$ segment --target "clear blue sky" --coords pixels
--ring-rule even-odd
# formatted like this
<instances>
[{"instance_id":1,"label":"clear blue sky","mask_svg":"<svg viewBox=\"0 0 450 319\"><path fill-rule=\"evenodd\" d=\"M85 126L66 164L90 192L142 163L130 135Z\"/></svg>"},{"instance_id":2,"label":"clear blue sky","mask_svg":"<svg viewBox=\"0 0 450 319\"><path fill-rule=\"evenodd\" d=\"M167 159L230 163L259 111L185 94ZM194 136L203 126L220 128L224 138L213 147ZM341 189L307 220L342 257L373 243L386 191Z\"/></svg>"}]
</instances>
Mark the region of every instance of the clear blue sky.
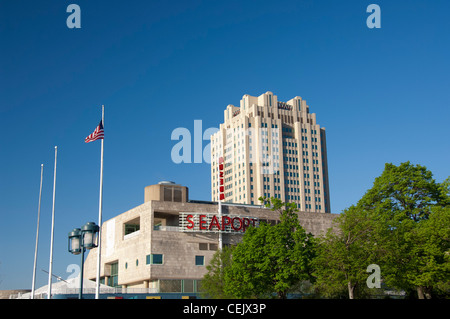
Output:
<instances>
[{"instance_id":1,"label":"clear blue sky","mask_svg":"<svg viewBox=\"0 0 450 319\"><path fill-rule=\"evenodd\" d=\"M223 111L227 104L237 104L245 93L256 96L271 90L283 102L298 95L305 99L327 133L332 213L338 213L358 200L381 173L386 162L397 164L405 161L425 165L440 183L449 175L450 151L450 42L449 1L392 1L371 0L339 1L197 1L193 0L173 1L25 1L1 0L0 8L0 289L31 288L41 163L45 164L38 262L37 287L47 284L47 275L39 269L48 269L52 198L54 146L58 146L55 237L53 273L68 278L67 265L79 263L79 257L67 253L67 232L89 221L97 222L98 205L100 142L85 144L83 139L93 131L101 116L101 105L105 104L104 221L143 203L145 186L164 180L171 180L189 187L191 199L210 200L210 169L208 164L173 164L170 156L172 147L171 132L178 127L185 127L193 132L194 120L203 120L203 128L216 127L223 121ZM68 29L66 8L71 2L81 6L81 29ZM381 29L368 29L366 8L372 2L381 6Z\"/></svg>"}]
</instances>

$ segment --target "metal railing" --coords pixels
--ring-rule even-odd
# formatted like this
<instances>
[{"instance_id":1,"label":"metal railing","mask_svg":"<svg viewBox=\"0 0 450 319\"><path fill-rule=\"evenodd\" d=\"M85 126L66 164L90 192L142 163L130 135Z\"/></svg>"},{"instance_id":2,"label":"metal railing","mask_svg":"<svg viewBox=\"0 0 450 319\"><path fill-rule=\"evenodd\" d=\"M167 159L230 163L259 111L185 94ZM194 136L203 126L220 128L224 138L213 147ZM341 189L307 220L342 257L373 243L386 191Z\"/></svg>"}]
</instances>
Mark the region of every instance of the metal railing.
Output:
<instances>
[{"instance_id":1,"label":"metal railing","mask_svg":"<svg viewBox=\"0 0 450 319\"><path fill-rule=\"evenodd\" d=\"M149 294L160 293L159 288L131 288L111 287L106 288L100 288L99 294L104 294L112 295L116 294ZM52 295L79 295L79 288L61 288L56 290L52 291ZM15 294L11 294L8 299L30 299L30 293L19 293ZM83 288L83 295L91 294L95 295L97 289L93 288ZM39 293L34 295L34 299L47 299L47 293Z\"/></svg>"},{"instance_id":2,"label":"metal railing","mask_svg":"<svg viewBox=\"0 0 450 319\"><path fill-rule=\"evenodd\" d=\"M180 231L180 227L178 226L170 226L156 225L158 226L154 226L153 230L158 231L165 231L178 232Z\"/></svg>"}]
</instances>

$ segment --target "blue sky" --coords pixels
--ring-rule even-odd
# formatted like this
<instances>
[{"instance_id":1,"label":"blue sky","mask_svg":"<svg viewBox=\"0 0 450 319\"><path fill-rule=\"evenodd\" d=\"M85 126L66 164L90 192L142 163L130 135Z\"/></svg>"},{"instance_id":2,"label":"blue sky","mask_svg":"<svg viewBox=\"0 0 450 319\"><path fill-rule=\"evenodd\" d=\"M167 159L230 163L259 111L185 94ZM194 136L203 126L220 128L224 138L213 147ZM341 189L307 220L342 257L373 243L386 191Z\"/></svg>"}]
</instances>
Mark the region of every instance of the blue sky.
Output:
<instances>
[{"instance_id":1,"label":"blue sky","mask_svg":"<svg viewBox=\"0 0 450 319\"><path fill-rule=\"evenodd\" d=\"M383 1L379 0L363 1L156 1L24 1L2 0L0 4L0 278L0 289L31 288L39 188L40 164L45 164L38 260L37 287L47 284L47 274L50 244L54 148L58 145L54 260L53 273L68 278L67 265L79 263L79 257L67 253L67 232L89 221L97 222L99 176L100 142L85 144L83 139L92 132L101 118L101 105L105 104L104 221L143 203L145 186L164 180L171 180L189 187L191 199L210 200L210 170L208 163L174 164L171 159L171 149L177 143L170 138L174 128L185 127L193 132L194 120L202 120L203 128L218 127L223 120L223 111L228 104L238 105L243 94L257 96L270 90L283 102L300 95L317 115L317 122L327 130L331 207L333 213L338 213L358 200L381 173L386 162L397 164L406 161L427 166L439 182L449 176L450 39L449 1ZM66 27L67 5L77 3L81 9L81 29L70 29ZM381 29L368 29L366 8L373 2L381 7Z\"/></svg>"}]
</instances>

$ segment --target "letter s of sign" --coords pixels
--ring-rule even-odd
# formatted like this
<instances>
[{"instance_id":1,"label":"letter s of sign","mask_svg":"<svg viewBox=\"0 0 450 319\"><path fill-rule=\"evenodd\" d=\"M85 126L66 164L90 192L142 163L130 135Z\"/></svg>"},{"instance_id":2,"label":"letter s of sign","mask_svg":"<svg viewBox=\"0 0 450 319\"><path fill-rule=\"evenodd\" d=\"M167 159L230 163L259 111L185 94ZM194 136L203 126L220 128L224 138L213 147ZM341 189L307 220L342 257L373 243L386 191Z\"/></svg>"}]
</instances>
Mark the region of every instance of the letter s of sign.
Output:
<instances>
[{"instance_id":1,"label":"letter s of sign","mask_svg":"<svg viewBox=\"0 0 450 319\"><path fill-rule=\"evenodd\" d=\"M193 216L193 215L190 214L186 216L186 221L191 225L185 226L189 229L193 229L194 227L194 221L192 220Z\"/></svg>"},{"instance_id":2,"label":"letter s of sign","mask_svg":"<svg viewBox=\"0 0 450 319\"><path fill-rule=\"evenodd\" d=\"M66 21L67 27L71 29L76 28L81 28L81 10L79 5L75 4L70 4L67 8L66 12L71 13L68 17Z\"/></svg>"}]
</instances>

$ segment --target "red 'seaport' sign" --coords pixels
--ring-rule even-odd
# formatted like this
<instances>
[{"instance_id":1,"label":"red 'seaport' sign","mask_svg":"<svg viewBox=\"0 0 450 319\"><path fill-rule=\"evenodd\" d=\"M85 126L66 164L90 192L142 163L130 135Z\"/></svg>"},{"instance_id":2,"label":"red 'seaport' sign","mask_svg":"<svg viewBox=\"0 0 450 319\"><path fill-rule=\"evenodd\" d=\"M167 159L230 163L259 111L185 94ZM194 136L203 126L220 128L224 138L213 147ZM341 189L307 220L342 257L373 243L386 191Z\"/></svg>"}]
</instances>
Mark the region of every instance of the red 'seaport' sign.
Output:
<instances>
[{"instance_id":1,"label":"red 'seaport' sign","mask_svg":"<svg viewBox=\"0 0 450 319\"><path fill-rule=\"evenodd\" d=\"M257 227L259 224L259 219L254 217L230 215L222 215L207 213L203 213L181 212L179 218L180 230L184 232L235 232L244 233L250 226Z\"/></svg>"}]
</instances>

